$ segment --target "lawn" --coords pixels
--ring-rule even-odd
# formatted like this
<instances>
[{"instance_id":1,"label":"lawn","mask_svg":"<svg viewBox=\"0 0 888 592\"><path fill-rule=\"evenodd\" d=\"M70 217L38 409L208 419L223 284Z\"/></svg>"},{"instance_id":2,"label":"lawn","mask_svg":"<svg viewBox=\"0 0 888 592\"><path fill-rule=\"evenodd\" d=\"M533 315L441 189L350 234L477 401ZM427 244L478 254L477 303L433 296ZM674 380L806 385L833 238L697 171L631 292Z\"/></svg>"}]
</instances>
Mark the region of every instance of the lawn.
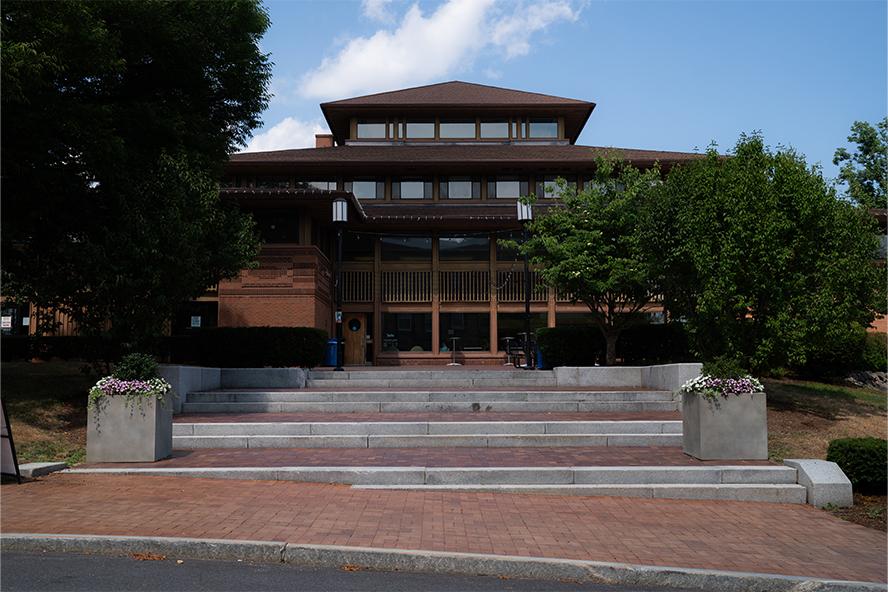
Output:
<instances>
[{"instance_id":1,"label":"lawn","mask_svg":"<svg viewBox=\"0 0 888 592\"><path fill-rule=\"evenodd\" d=\"M780 461L784 458L814 458L825 459L829 442L836 438L871 436L885 439L888 422L886 411L888 399L885 392L824 383L789 380L764 380L768 401L769 452L773 460ZM835 515L858 524L885 531L888 513L886 496L863 496L855 493L855 504L853 508L829 510Z\"/></svg>"},{"instance_id":2,"label":"lawn","mask_svg":"<svg viewBox=\"0 0 888 592\"><path fill-rule=\"evenodd\" d=\"M72 464L83 462L85 455L87 390L96 380L95 376L82 373L83 362L50 362L44 363L4 362L0 368L0 385L8 414L19 462L62 461Z\"/></svg>"}]
</instances>

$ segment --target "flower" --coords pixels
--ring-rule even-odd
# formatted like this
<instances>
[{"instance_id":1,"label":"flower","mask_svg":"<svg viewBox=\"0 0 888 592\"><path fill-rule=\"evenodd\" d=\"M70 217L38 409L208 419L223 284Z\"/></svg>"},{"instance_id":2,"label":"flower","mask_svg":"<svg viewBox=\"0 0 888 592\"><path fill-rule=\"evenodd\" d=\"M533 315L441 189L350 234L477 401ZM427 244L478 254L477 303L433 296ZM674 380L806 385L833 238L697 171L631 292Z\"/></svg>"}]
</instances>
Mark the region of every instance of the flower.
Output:
<instances>
[{"instance_id":1,"label":"flower","mask_svg":"<svg viewBox=\"0 0 888 592\"><path fill-rule=\"evenodd\" d=\"M736 395L763 392L764 388L760 381L750 375L736 378L722 378L709 375L701 375L686 382L680 389L682 393L693 394L700 394L709 397Z\"/></svg>"},{"instance_id":2,"label":"flower","mask_svg":"<svg viewBox=\"0 0 888 592\"><path fill-rule=\"evenodd\" d=\"M165 395L173 388L168 382L161 378L153 378L145 380L122 380L109 375L100 379L89 391L89 406L98 409L101 405L102 398L109 396L124 396L130 404L138 399L154 397L162 403Z\"/></svg>"}]
</instances>

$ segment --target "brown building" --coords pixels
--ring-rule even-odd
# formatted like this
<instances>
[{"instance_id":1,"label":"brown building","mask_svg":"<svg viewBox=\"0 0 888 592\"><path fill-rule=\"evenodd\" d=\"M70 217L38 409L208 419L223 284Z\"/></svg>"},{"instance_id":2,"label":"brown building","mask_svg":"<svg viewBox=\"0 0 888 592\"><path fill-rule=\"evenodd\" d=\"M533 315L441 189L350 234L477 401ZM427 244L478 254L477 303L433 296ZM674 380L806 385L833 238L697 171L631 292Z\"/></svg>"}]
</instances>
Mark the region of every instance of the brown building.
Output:
<instances>
[{"instance_id":1,"label":"brown building","mask_svg":"<svg viewBox=\"0 0 888 592\"><path fill-rule=\"evenodd\" d=\"M343 303L346 364L390 365L448 363L455 345L460 361L469 364L502 363L505 339L524 331L524 266L501 242L519 230L515 201L533 192L542 208L557 198L556 177L582 188L598 157L609 155L646 167L658 161L665 169L696 154L580 146L575 143L596 104L585 101L460 82L449 82L321 104L332 134L317 136L316 148L237 154L231 157L222 193L254 213L264 240L259 268L243 271L237 279L223 282L177 323L185 327L197 315L201 323L228 326L315 326L334 333L334 237L331 202L338 197L348 199L348 218L343 237ZM533 327L589 322L588 309L543 286L531 271L531 310Z\"/></svg>"}]
</instances>

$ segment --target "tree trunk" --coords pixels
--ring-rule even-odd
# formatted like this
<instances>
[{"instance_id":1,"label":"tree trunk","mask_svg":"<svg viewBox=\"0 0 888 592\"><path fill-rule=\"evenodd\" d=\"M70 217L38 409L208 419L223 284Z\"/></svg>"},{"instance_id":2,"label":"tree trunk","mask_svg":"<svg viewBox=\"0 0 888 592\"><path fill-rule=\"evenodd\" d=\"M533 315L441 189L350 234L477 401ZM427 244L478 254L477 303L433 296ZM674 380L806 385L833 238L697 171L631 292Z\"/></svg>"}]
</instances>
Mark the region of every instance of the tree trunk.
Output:
<instances>
[{"instance_id":1,"label":"tree trunk","mask_svg":"<svg viewBox=\"0 0 888 592\"><path fill-rule=\"evenodd\" d=\"M614 366L616 362L616 346L620 333L620 329L610 329L605 332L606 348L606 366Z\"/></svg>"}]
</instances>

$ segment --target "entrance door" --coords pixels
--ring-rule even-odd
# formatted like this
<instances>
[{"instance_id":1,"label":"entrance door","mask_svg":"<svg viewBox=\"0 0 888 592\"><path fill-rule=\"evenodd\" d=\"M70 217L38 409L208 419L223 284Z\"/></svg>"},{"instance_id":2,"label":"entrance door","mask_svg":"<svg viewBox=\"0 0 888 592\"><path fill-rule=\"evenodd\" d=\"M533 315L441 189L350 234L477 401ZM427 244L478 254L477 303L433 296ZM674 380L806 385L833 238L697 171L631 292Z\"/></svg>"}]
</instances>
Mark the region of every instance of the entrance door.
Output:
<instances>
[{"instance_id":1,"label":"entrance door","mask_svg":"<svg viewBox=\"0 0 888 592\"><path fill-rule=\"evenodd\" d=\"M364 365L366 362L365 356L366 350L366 315L362 313L349 313L344 315L344 359L346 365Z\"/></svg>"}]
</instances>

